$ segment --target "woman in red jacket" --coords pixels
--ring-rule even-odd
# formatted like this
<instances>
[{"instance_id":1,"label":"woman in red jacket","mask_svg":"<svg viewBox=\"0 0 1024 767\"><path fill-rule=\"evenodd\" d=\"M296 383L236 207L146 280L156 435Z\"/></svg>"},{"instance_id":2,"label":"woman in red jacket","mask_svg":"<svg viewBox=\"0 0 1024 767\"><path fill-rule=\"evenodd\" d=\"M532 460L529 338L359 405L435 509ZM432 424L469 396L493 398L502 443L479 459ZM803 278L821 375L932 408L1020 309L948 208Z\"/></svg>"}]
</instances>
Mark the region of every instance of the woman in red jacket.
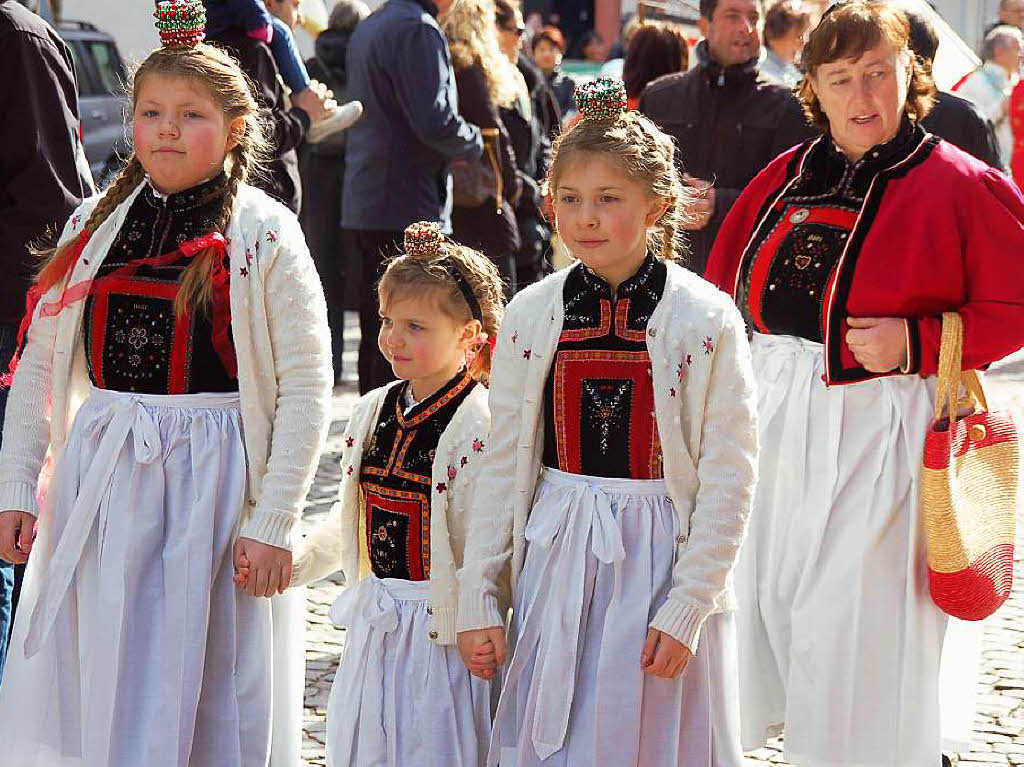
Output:
<instances>
[{"instance_id":1,"label":"woman in red jacket","mask_svg":"<svg viewBox=\"0 0 1024 767\"><path fill-rule=\"evenodd\" d=\"M918 126L931 104L934 86L909 52L907 20L885 2L856 0L835 6L812 34L804 53L807 75L800 91L806 112L825 134L779 156L744 190L719 233L705 276L733 295L752 330L754 363L759 386L760 482L749 533L737 569L744 746L755 747L775 726L785 722L787 761L802 765L935 766L940 752L939 665L948 620L930 601L917 505L923 440L931 418L943 311L958 311L964 320L964 368L982 367L1017 350L1024 341L1024 198L1007 178ZM970 682L963 676L947 693L969 701ZM959 670L971 669L971 656L957 658Z\"/></svg>"}]
</instances>

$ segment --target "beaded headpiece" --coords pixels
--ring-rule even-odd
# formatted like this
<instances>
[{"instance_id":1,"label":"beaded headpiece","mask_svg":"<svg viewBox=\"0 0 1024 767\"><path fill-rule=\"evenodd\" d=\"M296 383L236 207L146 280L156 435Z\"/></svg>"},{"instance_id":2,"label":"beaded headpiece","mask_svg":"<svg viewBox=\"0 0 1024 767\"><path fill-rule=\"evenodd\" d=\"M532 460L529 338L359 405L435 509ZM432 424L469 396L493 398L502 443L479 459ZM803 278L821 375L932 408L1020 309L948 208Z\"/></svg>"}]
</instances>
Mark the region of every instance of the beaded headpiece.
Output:
<instances>
[{"instance_id":1,"label":"beaded headpiece","mask_svg":"<svg viewBox=\"0 0 1024 767\"><path fill-rule=\"evenodd\" d=\"M440 225L435 222L420 222L409 225L404 232L404 253L415 258L437 258L439 264L443 266L457 286L464 298L474 319L483 322L483 316L480 304L470 285L454 260L448 255L448 242L441 230Z\"/></svg>"},{"instance_id":2,"label":"beaded headpiece","mask_svg":"<svg viewBox=\"0 0 1024 767\"><path fill-rule=\"evenodd\" d=\"M206 15L204 4L199 0L171 0L158 3L154 16L161 41L164 46L196 46L205 39Z\"/></svg>"},{"instance_id":3,"label":"beaded headpiece","mask_svg":"<svg viewBox=\"0 0 1024 767\"><path fill-rule=\"evenodd\" d=\"M578 86L575 91L575 98L578 109L583 119L596 120L616 120L627 112L627 97L624 83L620 80L605 77L601 77Z\"/></svg>"},{"instance_id":4,"label":"beaded headpiece","mask_svg":"<svg viewBox=\"0 0 1024 767\"><path fill-rule=\"evenodd\" d=\"M421 221L409 225L404 232L404 252L408 255L415 257L444 257L447 253L447 243L438 223Z\"/></svg>"}]
</instances>

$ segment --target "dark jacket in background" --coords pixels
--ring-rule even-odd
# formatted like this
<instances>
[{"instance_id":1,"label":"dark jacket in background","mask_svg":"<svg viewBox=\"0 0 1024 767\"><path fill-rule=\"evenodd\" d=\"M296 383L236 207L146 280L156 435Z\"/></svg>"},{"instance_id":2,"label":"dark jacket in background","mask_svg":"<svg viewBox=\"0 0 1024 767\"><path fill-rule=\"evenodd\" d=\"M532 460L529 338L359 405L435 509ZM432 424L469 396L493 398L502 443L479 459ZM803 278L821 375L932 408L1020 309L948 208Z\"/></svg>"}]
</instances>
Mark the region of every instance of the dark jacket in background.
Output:
<instances>
[{"instance_id":1,"label":"dark jacket in background","mask_svg":"<svg viewBox=\"0 0 1024 767\"><path fill-rule=\"evenodd\" d=\"M450 232L451 200L449 162L455 158L478 159L483 148L479 132L459 117L458 100L447 44L434 16L437 8L425 0L423 5L411 0L390 0L357 26L350 42L347 57L348 97L363 102L364 116L348 131L342 224L349 229L399 232L417 220L437 221Z\"/></svg>"},{"instance_id":2,"label":"dark jacket in background","mask_svg":"<svg viewBox=\"0 0 1024 767\"><path fill-rule=\"evenodd\" d=\"M939 91L936 95L936 102L933 108L920 123L926 130L946 140L991 166L1006 171L1001 162L998 141L992 124L980 111L973 102L951 93Z\"/></svg>"},{"instance_id":3,"label":"dark jacket in background","mask_svg":"<svg viewBox=\"0 0 1024 767\"><path fill-rule=\"evenodd\" d=\"M229 29L235 28L247 31L251 31L271 26L272 18L261 1L255 3L250 0L203 0L206 13L206 33L208 37L218 35Z\"/></svg>"},{"instance_id":4,"label":"dark jacket in background","mask_svg":"<svg viewBox=\"0 0 1024 767\"><path fill-rule=\"evenodd\" d=\"M94 192L91 175L81 147L78 102L73 60L68 47L46 21L13 0L0 1L0 112L4 116L0 126L0 271L0 324L19 325L25 310L25 295L37 263L28 246L51 231L55 240L75 207Z\"/></svg>"},{"instance_id":5,"label":"dark jacket in background","mask_svg":"<svg viewBox=\"0 0 1024 767\"><path fill-rule=\"evenodd\" d=\"M548 109L553 111L557 126L557 108L542 74L521 55L517 66L525 82L530 102L526 111L518 104L500 109L499 113L508 133L515 156L522 192L515 206L515 213L521 244L516 257L516 286L519 290L540 279L545 272L544 257L550 242L551 232L541 213L542 199L541 188L551 157L551 142L548 135L549 126L542 117L546 99L551 98Z\"/></svg>"},{"instance_id":6,"label":"dark jacket in background","mask_svg":"<svg viewBox=\"0 0 1024 767\"><path fill-rule=\"evenodd\" d=\"M551 73L545 73L544 76L550 89L554 95L559 109L560 116L564 118L568 113L576 111L575 98L576 81L570 76L565 74L559 69Z\"/></svg>"},{"instance_id":7,"label":"dark jacket in background","mask_svg":"<svg viewBox=\"0 0 1024 767\"><path fill-rule=\"evenodd\" d=\"M706 41L701 41L696 49L698 64L687 72L667 75L650 83L640 97L639 110L677 140L681 171L714 184L717 208L705 229L687 232L691 252L686 266L699 274L704 270L719 227L744 187L776 156L817 133L806 121L800 104L789 88L766 81L759 76L756 58L747 64L723 68L709 57Z\"/></svg>"},{"instance_id":8,"label":"dark jacket in background","mask_svg":"<svg viewBox=\"0 0 1024 767\"><path fill-rule=\"evenodd\" d=\"M252 178L252 183L280 201L297 213L301 204L301 189L295 148L304 141L311 120L304 110L286 105L285 92L276 63L269 48L265 43L249 37L239 29L227 29L208 41L223 46L238 60L242 70L255 83L257 102L261 105L265 124L270 126L269 140L272 148L272 159L265 167L265 174Z\"/></svg>"},{"instance_id":9,"label":"dark jacket in background","mask_svg":"<svg viewBox=\"0 0 1024 767\"><path fill-rule=\"evenodd\" d=\"M534 113L541 125L544 133L550 142L560 131L562 115L557 100L544 75L541 71L525 53L521 52L518 59L517 66L526 81L533 100Z\"/></svg>"},{"instance_id":10,"label":"dark jacket in background","mask_svg":"<svg viewBox=\"0 0 1024 767\"><path fill-rule=\"evenodd\" d=\"M455 70L455 77L458 94L459 113L467 122L480 128L497 128L499 132L497 151L503 189L502 207L499 213L493 198L477 207L454 207L452 213L453 237L459 242L479 250L497 265L503 277L514 290L516 273L515 261L520 245L520 237L513 207L521 194L521 182L517 173L516 160L508 133L491 98L483 69L478 64ZM486 156L479 161L488 161Z\"/></svg>"},{"instance_id":11,"label":"dark jacket in background","mask_svg":"<svg viewBox=\"0 0 1024 767\"><path fill-rule=\"evenodd\" d=\"M357 269L351 269L358 261L351 252L341 227L343 182L345 170L345 150L347 131L339 131L316 143L303 143L298 149L299 167L303 192L299 220L323 286L328 310L328 320L332 336L332 353L336 381L341 379L344 346L345 283L348 277L358 278ZM341 103L347 102L346 54L352 31L329 28L318 36L315 45L315 56L305 61L309 76L323 83L334 92L336 100Z\"/></svg>"}]
</instances>

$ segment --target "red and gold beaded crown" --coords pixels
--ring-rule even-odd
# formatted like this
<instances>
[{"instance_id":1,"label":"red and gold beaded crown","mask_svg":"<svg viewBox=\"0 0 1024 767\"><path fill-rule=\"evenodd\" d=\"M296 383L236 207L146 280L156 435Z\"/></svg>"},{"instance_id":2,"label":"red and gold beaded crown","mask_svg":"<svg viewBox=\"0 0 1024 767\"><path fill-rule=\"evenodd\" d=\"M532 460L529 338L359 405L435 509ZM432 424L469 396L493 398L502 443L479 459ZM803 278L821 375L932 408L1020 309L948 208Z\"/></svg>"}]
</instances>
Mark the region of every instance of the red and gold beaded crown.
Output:
<instances>
[{"instance_id":1,"label":"red and gold beaded crown","mask_svg":"<svg viewBox=\"0 0 1024 767\"><path fill-rule=\"evenodd\" d=\"M627 97L624 84L621 80L605 77L601 77L580 85L575 89L575 98L578 109L583 119L615 121L627 112Z\"/></svg>"},{"instance_id":2,"label":"red and gold beaded crown","mask_svg":"<svg viewBox=\"0 0 1024 767\"><path fill-rule=\"evenodd\" d=\"M206 24L206 12L201 0L170 0L158 3L154 16L163 46L196 46L204 40Z\"/></svg>"},{"instance_id":3,"label":"red and gold beaded crown","mask_svg":"<svg viewBox=\"0 0 1024 767\"><path fill-rule=\"evenodd\" d=\"M420 221L409 225L404 231L404 251L407 255L415 257L444 257L447 253L446 241L439 224L435 222Z\"/></svg>"}]
</instances>

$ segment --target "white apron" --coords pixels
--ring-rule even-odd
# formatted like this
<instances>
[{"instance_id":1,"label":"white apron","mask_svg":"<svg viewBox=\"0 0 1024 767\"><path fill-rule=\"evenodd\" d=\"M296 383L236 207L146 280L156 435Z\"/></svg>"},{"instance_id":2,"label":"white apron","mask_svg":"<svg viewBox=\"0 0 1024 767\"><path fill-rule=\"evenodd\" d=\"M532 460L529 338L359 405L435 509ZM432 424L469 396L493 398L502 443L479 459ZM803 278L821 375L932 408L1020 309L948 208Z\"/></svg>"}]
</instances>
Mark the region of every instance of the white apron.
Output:
<instances>
[{"instance_id":1,"label":"white apron","mask_svg":"<svg viewBox=\"0 0 1024 767\"><path fill-rule=\"evenodd\" d=\"M677 519L663 481L597 478L544 469L525 533L528 541L524 568L518 582L512 631L515 645L498 708L487 765L506 767L585 767L604 765L643 767L733 767L741 766L735 632L732 614L712 614L703 627L698 650L680 677L668 680L644 674L640 663L649 623L668 595L676 549Z\"/></svg>"},{"instance_id":2,"label":"white apron","mask_svg":"<svg viewBox=\"0 0 1024 767\"><path fill-rule=\"evenodd\" d=\"M947 619L931 602L927 588L926 561L918 509L919 482L924 436L932 420L934 381L912 376L896 376L826 388L822 345L792 337L755 335L751 349L759 392L760 466L759 483L747 538L742 547L736 575L744 748L755 749L785 721L785 758L800 767L934 767L940 760L939 668ZM948 640L952 652L941 698L958 701L959 710L943 724L942 732L963 741L973 715L977 627L952 620Z\"/></svg>"},{"instance_id":3,"label":"white apron","mask_svg":"<svg viewBox=\"0 0 1024 767\"><path fill-rule=\"evenodd\" d=\"M231 551L246 493L246 465L237 394L139 395L94 389L77 414L61 456L39 522L39 536L32 551L0 697L0 737L4 764L44 767L104 767L123 764L156 767L263 767L269 759L271 716L271 621L269 600L248 597L234 585Z\"/></svg>"},{"instance_id":4,"label":"white apron","mask_svg":"<svg viewBox=\"0 0 1024 767\"><path fill-rule=\"evenodd\" d=\"M343 654L329 697L327 723L327 758L329 767L478 767L483 763L490 734L491 708L491 683L470 675L455 646L441 646L429 641L429 582L377 578L371 574L344 591L329 611L333 622L347 629Z\"/></svg>"}]
</instances>

